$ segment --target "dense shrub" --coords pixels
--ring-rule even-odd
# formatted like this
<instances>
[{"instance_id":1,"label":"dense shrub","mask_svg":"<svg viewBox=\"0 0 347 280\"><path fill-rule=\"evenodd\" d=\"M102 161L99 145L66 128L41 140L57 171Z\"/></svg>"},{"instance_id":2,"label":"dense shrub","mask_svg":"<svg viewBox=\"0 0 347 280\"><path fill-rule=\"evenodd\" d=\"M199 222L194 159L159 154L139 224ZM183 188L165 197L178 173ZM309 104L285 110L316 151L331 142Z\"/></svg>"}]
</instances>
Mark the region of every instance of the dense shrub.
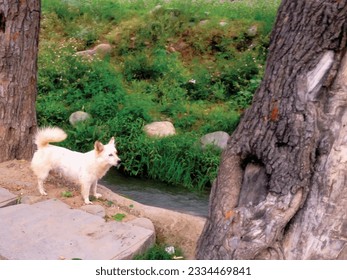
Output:
<instances>
[{"instance_id":1,"label":"dense shrub","mask_svg":"<svg viewBox=\"0 0 347 280\"><path fill-rule=\"evenodd\" d=\"M151 139L143 134L138 135L138 129L141 125L141 120L133 124L138 127L132 131L131 135L122 135L117 138L119 142L118 148L121 152L121 157L127 159L123 165L123 172L133 176L143 176L167 182L173 185L182 186L190 189L201 190L205 187L210 186L213 179L215 178L219 163L220 151L212 148L202 151L199 142L199 137L187 134L174 136L161 139ZM127 141L131 136L132 142Z\"/></svg>"},{"instance_id":2,"label":"dense shrub","mask_svg":"<svg viewBox=\"0 0 347 280\"><path fill-rule=\"evenodd\" d=\"M40 53L39 62L39 73L38 86L39 94L37 102L38 121L39 125L61 125L68 120L68 116L73 112L79 110L86 110L102 121L114 116L124 102L125 97L125 93L120 76L108 62L99 60L89 61L85 60L80 57L73 54L73 49L69 46L64 45L57 48L49 48Z\"/></svg>"}]
</instances>

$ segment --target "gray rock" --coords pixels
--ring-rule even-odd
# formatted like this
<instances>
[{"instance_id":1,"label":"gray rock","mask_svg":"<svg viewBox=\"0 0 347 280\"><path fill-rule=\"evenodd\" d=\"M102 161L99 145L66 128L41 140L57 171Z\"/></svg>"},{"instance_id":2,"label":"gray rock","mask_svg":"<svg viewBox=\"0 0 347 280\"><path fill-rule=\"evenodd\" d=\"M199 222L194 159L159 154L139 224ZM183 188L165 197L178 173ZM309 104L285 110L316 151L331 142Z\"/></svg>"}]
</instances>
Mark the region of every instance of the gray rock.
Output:
<instances>
[{"instance_id":1,"label":"gray rock","mask_svg":"<svg viewBox=\"0 0 347 280\"><path fill-rule=\"evenodd\" d=\"M88 50L80 51L76 52L76 55L86 58L91 58L95 55L95 51L92 49Z\"/></svg>"},{"instance_id":2,"label":"gray rock","mask_svg":"<svg viewBox=\"0 0 347 280\"><path fill-rule=\"evenodd\" d=\"M85 205L79 208L91 214L96 215L103 218L106 214L104 207L103 207L100 205Z\"/></svg>"},{"instance_id":3,"label":"gray rock","mask_svg":"<svg viewBox=\"0 0 347 280\"><path fill-rule=\"evenodd\" d=\"M255 37L257 35L258 31L258 29L256 25L254 25L250 27L247 31L247 35L250 37Z\"/></svg>"},{"instance_id":4,"label":"gray rock","mask_svg":"<svg viewBox=\"0 0 347 280\"><path fill-rule=\"evenodd\" d=\"M41 199L42 201L42 196L32 196L26 195L21 198L20 203L25 204L32 204L40 201Z\"/></svg>"},{"instance_id":5,"label":"gray rock","mask_svg":"<svg viewBox=\"0 0 347 280\"><path fill-rule=\"evenodd\" d=\"M56 199L52 199L30 205L26 204L21 204L0 208L0 249L2 258L12 260L51 260L79 258L85 260L131 259L136 255L146 250L155 243L155 232L146 228L131 224L113 221L107 222L102 218L77 209L72 209L66 204Z\"/></svg>"},{"instance_id":6,"label":"gray rock","mask_svg":"<svg viewBox=\"0 0 347 280\"><path fill-rule=\"evenodd\" d=\"M162 7L160 4L156 6L150 11L150 13L154 13L162 9Z\"/></svg>"},{"instance_id":7,"label":"gray rock","mask_svg":"<svg viewBox=\"0 0 347 280\"><path fill-rule=\"evenodd\" d=\"M103 58L107 55L111 53L112 47L110 44L100 44L91 49L83 51L76 52L76 56L77 55L87 58L92 58L95 56L99 56L97 57Z\"/></svg>"},{"instance_id":8,"label":"gray rock","mask_svg":"<svg viewBox=\"0 0 347 280\"><path fill-rule=\"evenodd\" d=\"M203 148L207 146L207 145L211 145L211 144L222 149L224 149L227 147L227 143L230 137L228 133L222 131L218 131L216 132L210 133L205 135L200 138L200 142Z\"/></svg>"},{"instance_id":9,"label":"gray rock","mask_svg":"<svg viewBox=\"0 0 347 280\"><path fill-rule=\"evenodd\" d=\"M219 25L223 27L229 24L227 22L222 20L222 21L219 22Z\"/></svg>"},{"instance_id":10,"label":"gray rock","mask_svg":"<svg viewBox=\"0 0 347 280\"><path fill-rule=\"evenodd\" d=\"M79 122L85 121L86 120L90 118L90 114L87 113L82 111L77 111L73 113L72 113L69 118L69 121L72 126L74 126Z\"/></svg>"},{"instance_id":11,"label":"gray rock","mask_svg":"<svg viewBox=\"0 0 347 280\"><path fill-rule=\"evenodd\" d=\"M176 133L175 129L172 123L168 121L161 121L159 122L155 122L145 125L144 130L147 135L151 137L164 137L172 135L175 135Z\"/></svg>"},{"instance_id":12,"label":"gray rock","mask_svg":"<svg viewBox=\"0 0 347 280\"><path fill-rule=\"evenodd\" d=\"M17 196L13 194L6 189L0 187L0 208L3 207L10 206L8 205L13 205L17 203Z\"/></svg>"},{"instance_id":13,"label":"gray rock","mask_svg":"<svg viewBox=\"0 0 347 280\"><path fill-rule=\"evenodd\" d=\"M155 231L154 225L153 225L152 221L146 218L137 218L133 220L126 222L129 224L133 224L131 225L142 227L150 230Z\"/></svg>"},{"instance_id":14,"label":"gray rock","mask_svg":"<svg viewBox=\"0 0 347 280\"><path fill-rule=\"evenodd\" d=\"M204 19L206 20L201 20L199 23L199 25L205 25L210 22L209 21L209 20Z\"/></svg>"}]
</instances>

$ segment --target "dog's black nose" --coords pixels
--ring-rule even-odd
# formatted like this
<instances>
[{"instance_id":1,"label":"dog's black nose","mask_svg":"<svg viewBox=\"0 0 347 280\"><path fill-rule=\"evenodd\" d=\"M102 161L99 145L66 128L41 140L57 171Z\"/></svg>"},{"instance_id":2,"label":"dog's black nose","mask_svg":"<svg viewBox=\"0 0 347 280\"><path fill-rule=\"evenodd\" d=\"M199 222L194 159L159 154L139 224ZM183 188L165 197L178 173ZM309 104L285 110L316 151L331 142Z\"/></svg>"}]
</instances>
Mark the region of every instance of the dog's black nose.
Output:
<instances>
[{"instance_id":1,"label":"dog's black nose","mask_svg":"<svg viewBox=\"0 0 347 280\"><path fill-rule=\"evenodd\" d=\"M118 160L117 163L118 166L121 162L121 160Z\"/></svg>"}]
</instances>

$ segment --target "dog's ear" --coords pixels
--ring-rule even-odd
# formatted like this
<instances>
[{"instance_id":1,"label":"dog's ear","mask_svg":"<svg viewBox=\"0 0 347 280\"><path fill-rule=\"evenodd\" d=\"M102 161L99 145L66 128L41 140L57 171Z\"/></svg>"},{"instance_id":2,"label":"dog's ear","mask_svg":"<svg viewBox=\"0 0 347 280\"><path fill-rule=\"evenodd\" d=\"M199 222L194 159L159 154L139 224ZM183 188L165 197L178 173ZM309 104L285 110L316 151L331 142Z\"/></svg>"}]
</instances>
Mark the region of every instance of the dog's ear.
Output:
<instances>
[{"instance_id":1,"label":"dog's ear","mask_svg":"<svg viewBox=\"0 0 347 280\"><path fill-rule=\"evenodd\" d=\"M104 150L104 146L101 142L97 141L96 141L94 145L94 148L96 152L100 153Z\"/></svg>"},{"instance_id":2,"label":"dog's ear","mask_svg":"<svg viewBox=\"0 0 347 280\"><path fill-rule=\"evenodd\" d=\"M115 141L114 137L112 137L109 142L108 144L114 145Z\"/></svg>"}]
</instances>

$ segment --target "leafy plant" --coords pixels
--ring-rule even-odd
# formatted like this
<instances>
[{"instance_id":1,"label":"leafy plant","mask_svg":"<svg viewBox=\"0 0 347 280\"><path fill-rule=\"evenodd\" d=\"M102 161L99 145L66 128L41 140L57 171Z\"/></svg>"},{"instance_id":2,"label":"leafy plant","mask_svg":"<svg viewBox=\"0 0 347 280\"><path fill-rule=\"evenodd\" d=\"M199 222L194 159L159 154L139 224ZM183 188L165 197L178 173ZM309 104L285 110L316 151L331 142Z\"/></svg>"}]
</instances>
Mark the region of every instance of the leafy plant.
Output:
<instances>
[{"instance_id":1,"label":"leafy plant","mask_svg":"<svg viewBox=\"0 0 347 280\"><path fill-rule=\"evenodd\" d=\"M113 203L115 202L108 200L104 203L109 207L110 207L115 204Z\"/></svg>"},{"instance_id":2,"label":"leafy plant","mask_svg":"<svg viewBox=\"0 0 347 280\"><path fill-rule=\"evenodd\" d=\"M166 246L161 244L155 244L155 245L148 249L145 253L141 254L138 255L134 257L134 260L170 260L174 259L175 255L169 253L165 250ZM176 254L180 256L182 255L181 252L181 250L176 248Z\"/></svg>"},{"instance_id":3,"label":"leafy plant","mask_svg":"<svg viewBox=\"0 0 347 280\"><path fill-rule=\"evenodd\" d=\"M69 191L63 191L61 195L63 196L61 197L65 197L68 198L73 196L73 193Z\"/></svg>"},{"instance_id":4,"label":"leafy plant","mask_svg":"<svg viewBox=\"0 0 347 280\"><path fill-rule=\"evenodd\" d=\"M121 222L126 216L126 215L122 213L118 213L112 216L112 218L116 221Z\"/></svg>"}]
</instances>

